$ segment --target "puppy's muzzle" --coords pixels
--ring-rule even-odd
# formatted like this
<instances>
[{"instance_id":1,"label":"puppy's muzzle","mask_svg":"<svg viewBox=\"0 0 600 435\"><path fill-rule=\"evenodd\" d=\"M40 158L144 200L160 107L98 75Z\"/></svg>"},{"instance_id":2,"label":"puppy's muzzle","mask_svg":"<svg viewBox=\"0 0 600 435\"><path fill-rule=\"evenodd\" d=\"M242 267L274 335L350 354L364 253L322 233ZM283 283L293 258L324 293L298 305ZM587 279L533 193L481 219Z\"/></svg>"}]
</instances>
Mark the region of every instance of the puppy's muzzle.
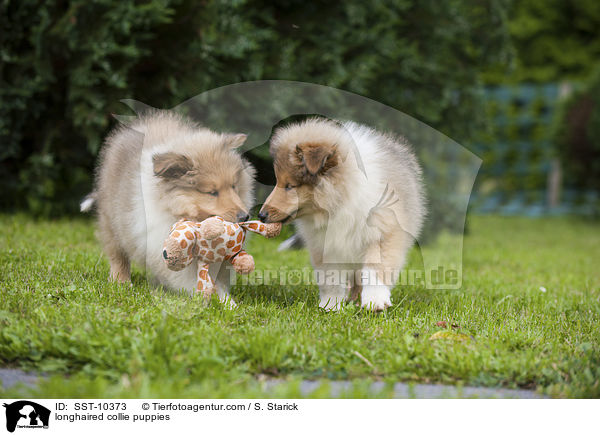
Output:
<instances>
[{"instance_id":1,"label":"puppy's muzzle","mask_svg":"<svg viewBox=\"0 0 600 435\"><path fill-rule=\"evenodd\" d=\"M258 218L261 222L268 223L275 223L277 222L286 223L292 220L296 213L288 214L283 214L278 212L274 213L269 212L269 209L263 208L258 214Z\"/></svg>"},{"instance_id":2,"label":"puppy's muzzle","mask_svg":"<svg viewBox=\"0 0 600 435\"><path fill-rule=\"evenodd\" d=\"M247 211L240 211L236 216L237 222L244 222L249 220L250 216Z\"/></svg>"}]
</instances>

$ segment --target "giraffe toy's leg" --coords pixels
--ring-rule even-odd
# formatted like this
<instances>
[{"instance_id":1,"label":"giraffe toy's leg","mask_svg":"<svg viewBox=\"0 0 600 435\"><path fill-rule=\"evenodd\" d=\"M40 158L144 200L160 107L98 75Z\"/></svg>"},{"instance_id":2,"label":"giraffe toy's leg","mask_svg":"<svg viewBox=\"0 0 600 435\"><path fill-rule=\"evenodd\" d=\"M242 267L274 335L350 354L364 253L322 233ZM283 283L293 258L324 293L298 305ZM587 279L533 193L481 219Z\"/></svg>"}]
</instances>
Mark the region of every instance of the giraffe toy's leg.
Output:
<instances>
[{"instance_id":1,"label":"giraffe toy's leg","mask_svg":"<svg viewBox=\"0 0 600 435\"><path fill-rule=\"evenodd\" d=\"M215 291L215 284L212 278L209 273L209 264L200 262L198 264L197 293L201 293L205 299L209 299Z\"/></svg>"},{"instance_id":2,"label":"giraffe toy's leg","mask_svg":"<svg viewBox=\"0 0 600 435\"><path fill-rule=\"evenodd\" d=\"M248 274L252 272L255 267L255 263L253 257L245 251L241 250L237 255L230 260L235 269L237 273L242 274Z\"/></svg>"},{"instance_id":3,"label":"giraffe toy's leg","mask_svg":"<svg viewBox=\"0 0 600 435\"><path fill-rule=\"evenodd\" d=\"M281 230L281 223L274 223L266 224L259 221L249 221L238 224L247 230L261 235L267 238L275 237L279 235Z\"/></svg>"}]
</instances>

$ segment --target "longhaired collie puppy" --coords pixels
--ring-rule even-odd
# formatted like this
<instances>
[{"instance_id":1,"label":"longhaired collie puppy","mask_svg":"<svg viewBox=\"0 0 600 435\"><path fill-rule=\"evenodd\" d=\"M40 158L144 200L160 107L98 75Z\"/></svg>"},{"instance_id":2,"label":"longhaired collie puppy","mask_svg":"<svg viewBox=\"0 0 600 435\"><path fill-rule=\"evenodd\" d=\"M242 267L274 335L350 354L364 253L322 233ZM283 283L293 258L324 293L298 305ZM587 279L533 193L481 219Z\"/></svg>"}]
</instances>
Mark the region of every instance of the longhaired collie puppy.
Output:
<instances>
[{"instance_id":1,"label":"longhaired collie puppy","mask_svg":"<svg viewBox=\"0 0 600 435\"><path fill-rule=\"evenodd\" d=\"M420 232L426 211L420 167L408 144L403 140L352 122L341 123L323 119L309 119L303 122L290 124L275 131L270 143L277 183L259 213L259 218L266 222L288 222L294 220L298 231L310 253L320 291L320 307L330 310L337 310L345 300L361 297L362 306L374 310L383 310L391 305L390 292L397 280L409 249Z\"/></svg>"},{"instance_id":2,"label":"longhaired collie puppy","mask_svg":"<svg viewBox=\"0 0 600 435\"><path fill-rule=\"evenodd\" d=\"M93 196L82 204L82 209L90 208L92 200L96 202L101 243L110 262L110 278L121 282L130 281L130 261L146 267L147 271L160 283L172 289L183 289L193 293L196 283L196 270L191 266L180 272L169 271L162 260L162 245L172 224L182 217L200 221L216 214L230 221L246 221L253 199L253 167L235 150L246 140L246 135L216 133L176 114L165 112L153 112L139 118L131 125L118 127L107 137L100 159ZM234 304L228 296L228 275L219 264L211 265L211 274L216 278L217 294L221 300ZM213 275L219 270L218 276Z\"/></svg>"}]
</instances>

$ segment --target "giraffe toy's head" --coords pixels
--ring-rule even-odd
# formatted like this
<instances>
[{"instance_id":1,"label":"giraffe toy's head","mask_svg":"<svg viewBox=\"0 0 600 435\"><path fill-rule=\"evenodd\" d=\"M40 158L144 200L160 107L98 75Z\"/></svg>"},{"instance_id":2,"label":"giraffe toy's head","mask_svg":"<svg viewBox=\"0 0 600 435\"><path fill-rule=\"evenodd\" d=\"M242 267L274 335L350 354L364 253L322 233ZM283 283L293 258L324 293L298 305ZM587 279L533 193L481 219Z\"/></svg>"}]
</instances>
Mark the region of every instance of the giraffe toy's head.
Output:
<instances>
[{"instance_id":1,"label":"giraffe toy's head","mask_svg":"<svg viewBox=\"0 0 600 435\"><path fill-rule=\"evenodd\" d=\"M247 231L258 233L268 238L278 236L281 230L281 223L266 224L258 221L251 221L239 223L228 222L218 216L214 216L199 222L180 220L173 225L163 246L162 256L168 268L174 271L180 271L196 261L198 265L198 283L197 290L206 293L214 287L214 283L208 274L208 264L229 260L237 272L243 274L250 273L254 268L254 261L251 255L245 252L243 248Z\"/></svg>"},{"instance_id":2,"label":"giraffe toy's head","mask_svg":"<svg viewBox=\"0 0 600 435\"><path fill-rule=\"evenodd\" d=\"M199 252L198 241L198 227L195 223L190 221L180 220L172 226L168 237L164 243L162 255L165 262L168 268L174 271L179 271L190 265Z\"/></svg>"}]
</instances>

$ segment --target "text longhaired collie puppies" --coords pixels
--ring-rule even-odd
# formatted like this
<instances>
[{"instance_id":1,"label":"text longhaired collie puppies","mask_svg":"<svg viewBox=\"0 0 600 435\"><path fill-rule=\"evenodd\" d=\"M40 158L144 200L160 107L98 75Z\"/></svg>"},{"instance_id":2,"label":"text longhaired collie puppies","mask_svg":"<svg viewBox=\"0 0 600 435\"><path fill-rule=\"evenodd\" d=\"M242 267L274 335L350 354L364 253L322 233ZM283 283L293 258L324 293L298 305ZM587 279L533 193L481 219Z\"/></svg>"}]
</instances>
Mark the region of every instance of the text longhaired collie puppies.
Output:
<instances>
[{"instance_id":1,"label":"text longhaired collie puppies","mask_svg":"<svg viewBox=\"0 0 600 435\"><path fill-rule=\"evenodd\" d=\"M310 119L304 122L291 124L275 131L270 144L277 183L258 215L265 222L287 222L295 219L297 228L310 253L313 266L320 277L317 281L320 288L320 306L326 309L339 309L343 301L361 296L362 306L375 310L382 310L391 305L390 292L397 280L408 250L420 232L426 212L420 166L408 145L400 139L380 133L366 126L350 122L340 123L322 119ZM341 273L349 270L353 273Z\"/></svg>"},{"instance_id":2,"label":"text longhaired collie puppies","mask_svg":"<svg viewBox=\"0 0 600 435\"><path fill-rule=\"evenodd\" d=\"M101 155L94 195L97 205L100 238L110 262L111 279L127 282L130 278L130 261L145 266L153 277L168 288L194 291L197 278L194 266L179 272L169 271L162 258L162 245L173 223L182 218L200 221L216 214L230 221L246 221L253 199L253 168L236 150L247 138L242 134L222 134L200 127L179 115L163 112L154 112L140 118L128 127L119 127L109 135ZM222 267L215 281L219 298L233 303L228 297L228 275ZM219 269L220 263L211 266L212 276Z\"/></svg>"}]
</instances>

